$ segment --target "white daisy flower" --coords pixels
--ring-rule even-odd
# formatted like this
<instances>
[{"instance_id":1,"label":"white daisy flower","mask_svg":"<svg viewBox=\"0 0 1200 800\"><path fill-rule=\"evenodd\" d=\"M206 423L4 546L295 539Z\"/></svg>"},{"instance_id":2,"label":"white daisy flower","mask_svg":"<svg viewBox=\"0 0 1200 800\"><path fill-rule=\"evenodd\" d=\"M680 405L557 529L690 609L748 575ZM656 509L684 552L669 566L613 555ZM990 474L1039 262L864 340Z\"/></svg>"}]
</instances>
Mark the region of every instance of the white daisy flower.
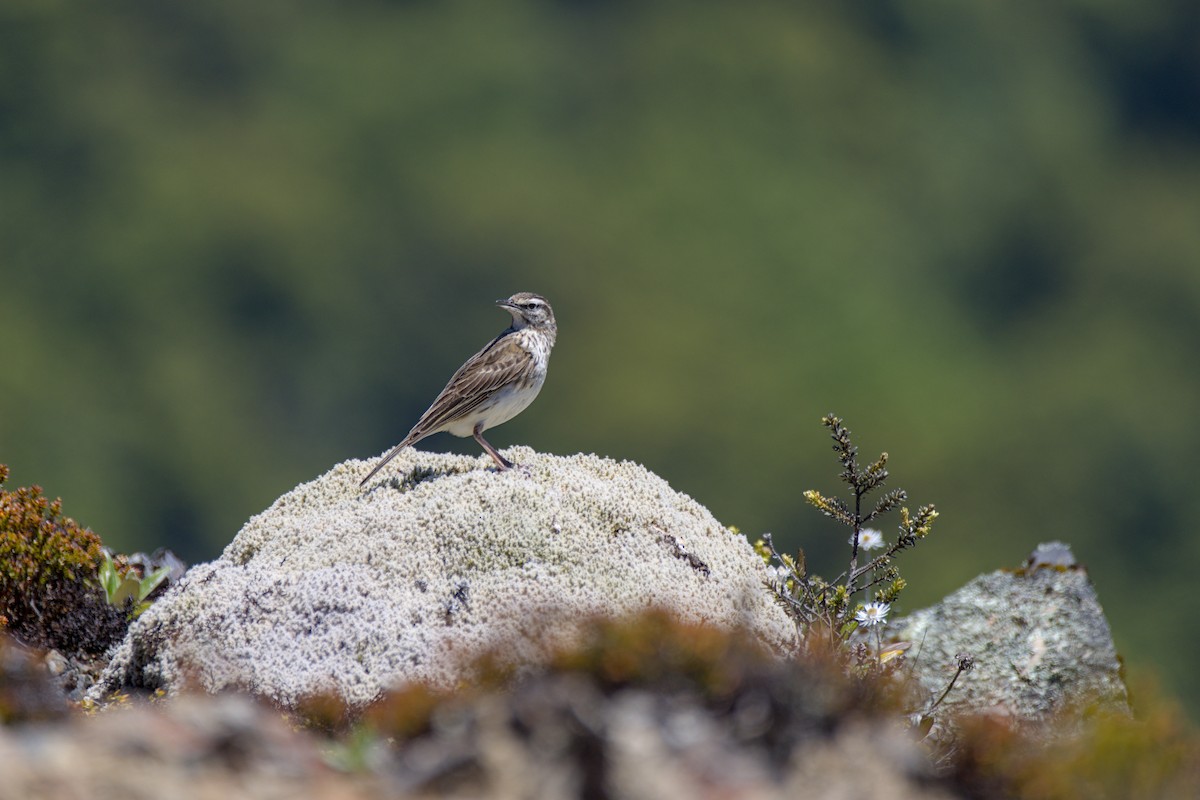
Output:
<instances>
[{"instance_id":1,"label":"white daisy flower","mask_svg":"<svg viewBox=\"0 0 1200 800\"><path fill-rule=\"evenodd\" d=\"M880 548L884 546L884 540L880 531L870 528L864 528L859 533L859 549L867 551ZM854 540L853 533L847 542L853 545Z\"/></svg>"},{"instance_id":2,"label":"white daisy flower","mask_svg":"<svg viewBox=\"0 0 1200 800\"><path fill-rule=\"evenodd\" d=\"M886 603L873 602L864 605L856 612L855 617L856 621L861 625L868 627L884 623L890 610L890 605Z\"/></svg>"}]
</instances>

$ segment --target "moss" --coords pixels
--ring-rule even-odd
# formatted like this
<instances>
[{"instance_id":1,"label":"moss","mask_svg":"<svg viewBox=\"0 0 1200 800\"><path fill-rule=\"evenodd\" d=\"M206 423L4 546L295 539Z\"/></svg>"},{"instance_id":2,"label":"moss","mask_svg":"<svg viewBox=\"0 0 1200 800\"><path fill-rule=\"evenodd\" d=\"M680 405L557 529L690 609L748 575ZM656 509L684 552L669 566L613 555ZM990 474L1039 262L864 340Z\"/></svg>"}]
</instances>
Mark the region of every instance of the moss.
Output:
<instances>
[{"instance_id":1,"label":"moss","mask_svg":"<svg viewBox=\"0 0 1200 800\"><path fill-rule=\"evenodd\" d=\"M330 689L358 708L366 706L389 687L409 681L444 687L457 686L469 661L502 641L515 660L537 661L548 647L573 635L580 621L601 608L615 615L653 606L670 608L683 619L726 627L745 625L780 652L794 641L796 627L760 588L766 571L743 538L728 536L704 508L640 466L592 456L554 457L515 447L507 453L523 467L499 475L483 469L478 458L403 451L393 466L402 475L427 467L439 474L402 493L389 483L361 493L357 484L370 465L352 460L295 489L246 524L220 558L200 567L140 617L133 636L115 652L98 692L140 683L147 672L169 689L186 684L185 663L208 689L242 685L290 708L301 698ZM134 641L158 629L170 632L165 644L142 661ZM626 535L610 537L612 522L625 522ZM229 642L255 642L255 647L228 647Z\"/></svg>"},{"instance_id":2,"label":"moss","mask_svg":"<svg viewBox=\"0 0 1200 800\"><path fill-rule=\"evenodd\" d=\"M405 740L426 733L430 730L434 713L439 706L451 700L451 693L421 684L413 684L391 691L371 706L364 716L364 721L369 728L399 740Z\"/></svg>"},{"instance_id":3,"label":"moss","mask_svg":"<svg viewBox=\"0 0 1200 800\"><path fill-rule=\"evenodd\" d=\"M558 650L548 661L552 671L581 672L594 678L600 686L610 691L629 685L658 686L665 684L684 684L693 686L706 696L722 695L743 682L746 673L774 662L774 658L760 642L748 635L707 625L682 622L664 611L652 610L618 619L598 619L592 622L580 643Z\"/></svg>"},{"instance_id":4,"label":"moss","mask_svg":"<svg viewBox=\"0 0 1200 800\"><path fill-rule=\"evenodd\" d=\"M30 645L59 649L65 653L93 655L101 653L123 634L128 622L123 610L108 605L94 577L101 558L101 540L91 531L80 527L75 521L63 515L61 499L49 500L39 486L23 487L10 491L3 487L9 473L8 467L0 464L0 612L8 632Z\"/></svg>"}]
</instances>

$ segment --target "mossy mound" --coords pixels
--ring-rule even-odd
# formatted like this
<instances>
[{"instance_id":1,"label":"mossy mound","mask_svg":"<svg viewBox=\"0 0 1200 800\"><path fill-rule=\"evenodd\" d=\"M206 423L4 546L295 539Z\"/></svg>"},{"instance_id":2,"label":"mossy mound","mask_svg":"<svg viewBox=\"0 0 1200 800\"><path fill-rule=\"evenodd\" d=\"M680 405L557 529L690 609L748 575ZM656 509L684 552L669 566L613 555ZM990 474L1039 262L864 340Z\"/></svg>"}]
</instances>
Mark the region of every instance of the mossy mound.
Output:
<instances>
[{"instance_id":1,"label":"mossy mound","mask_svg":"<svg viewBox=\"0 0 1200 800\"><path fill-rule=\"evenodd\" d=\"M313 693L333 692L353 704L365 704L394 684L413 680L450 688L468 677L464 665L484 651L502 651L513 663L531 662L576 633L580 620L662 607L687 622L746 627L776 649L788 646L795 627L763 590L766 568L745 539L719 523L706 509L639 465L587 455L555 457L513 447L507 455L521 466L498 474L487 459L406 451L388 469L392 479L358 488L371 463L351 460L282 496L271 508L249 521L217 561L196 567L136 622L106 672L102 688L137 686L172 690L193 682L211 691L237 685L288 706Z\"/></svg>"}]
</instances>

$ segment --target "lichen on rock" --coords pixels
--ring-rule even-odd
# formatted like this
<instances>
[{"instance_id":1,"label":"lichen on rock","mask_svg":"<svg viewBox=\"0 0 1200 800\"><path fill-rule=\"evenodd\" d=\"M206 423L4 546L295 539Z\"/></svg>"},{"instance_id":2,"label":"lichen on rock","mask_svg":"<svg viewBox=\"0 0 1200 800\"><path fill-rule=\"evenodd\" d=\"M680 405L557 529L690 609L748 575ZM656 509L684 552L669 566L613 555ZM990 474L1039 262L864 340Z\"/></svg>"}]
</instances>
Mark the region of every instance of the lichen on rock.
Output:
<instances>
[{"instance_id":1,"label":"lichen on rock","mask_svg":"<svg viewBox=\"0 0 1200 800\"><path fill-rule=\"evenodd\" d=\"M1085 569L1075 562L1068 546L1058 542L1041 545L1021 569L997 571L979 576L932 607L920 610L892 624L890 636L918 643L917 657L910 659L912 676L932 697L941 694L953 672L957 653L971 653L975 667L946 698L945 708L953 714L998 716L1014 724L1045 724L1051 720L1096 710L1128 714L1128 696L1112 635L1095 590Z\"/></svg>"},{"instance_id":2,"label":"lichen on rock","mask_svg":"<svg viewBox=\"0 0 1200 800\"><path fill-rule=\"evenodd\" d=\"M531 661L575 634L577 623L601 615L618 616L650 608L664 608L682 621L746 627L773 648L788 648L795 629L762 588L766 569L745 539L719 523L705 508L639 465L587 455L555 457L519 447L507 453L520 467L500 474L485 459L405 450L389 469L391 477L360 490L357 483L371 464L353 459L290 491L247 523L218 560L192 568L183 581L139 618L114 656L95 694L127 685L174 689L194 683L210 691L239 686L288 706L316 692L335 692L354 705L367 703L387 687L410 680L448 687L468 678L463 666L483 652L498 651L515 664Z\"/></svg>"}]
</instances>

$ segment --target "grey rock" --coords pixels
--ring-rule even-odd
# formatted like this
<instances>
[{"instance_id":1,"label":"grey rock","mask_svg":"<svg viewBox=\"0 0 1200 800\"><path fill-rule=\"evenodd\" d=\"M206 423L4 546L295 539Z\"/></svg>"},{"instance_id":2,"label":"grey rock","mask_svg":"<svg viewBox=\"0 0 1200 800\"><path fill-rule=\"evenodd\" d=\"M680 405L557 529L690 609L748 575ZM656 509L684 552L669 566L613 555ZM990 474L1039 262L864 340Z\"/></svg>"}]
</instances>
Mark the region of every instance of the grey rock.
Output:
<instances>
[{"instance_id":1,"label":"grey rock","mask_svg":"<svg viewBox=\"0 0 1200 800\"><path fill-rule=\"evenodd\" d=\"M888 636L913 642L908 665L926 696L939 697L955 675L959 655L972 656L975 668L961 675L940 709L942 717L959 713L1000 715L1018 724L1043 724L1059 715L1099 709L1128 713L1128 697L1111 631L1086 570L1076 564L1067 546L1056 542L1040 546L1021 569L996 571L976 578L937 604L894 622Z\"/></svg>"}]
</instances>

